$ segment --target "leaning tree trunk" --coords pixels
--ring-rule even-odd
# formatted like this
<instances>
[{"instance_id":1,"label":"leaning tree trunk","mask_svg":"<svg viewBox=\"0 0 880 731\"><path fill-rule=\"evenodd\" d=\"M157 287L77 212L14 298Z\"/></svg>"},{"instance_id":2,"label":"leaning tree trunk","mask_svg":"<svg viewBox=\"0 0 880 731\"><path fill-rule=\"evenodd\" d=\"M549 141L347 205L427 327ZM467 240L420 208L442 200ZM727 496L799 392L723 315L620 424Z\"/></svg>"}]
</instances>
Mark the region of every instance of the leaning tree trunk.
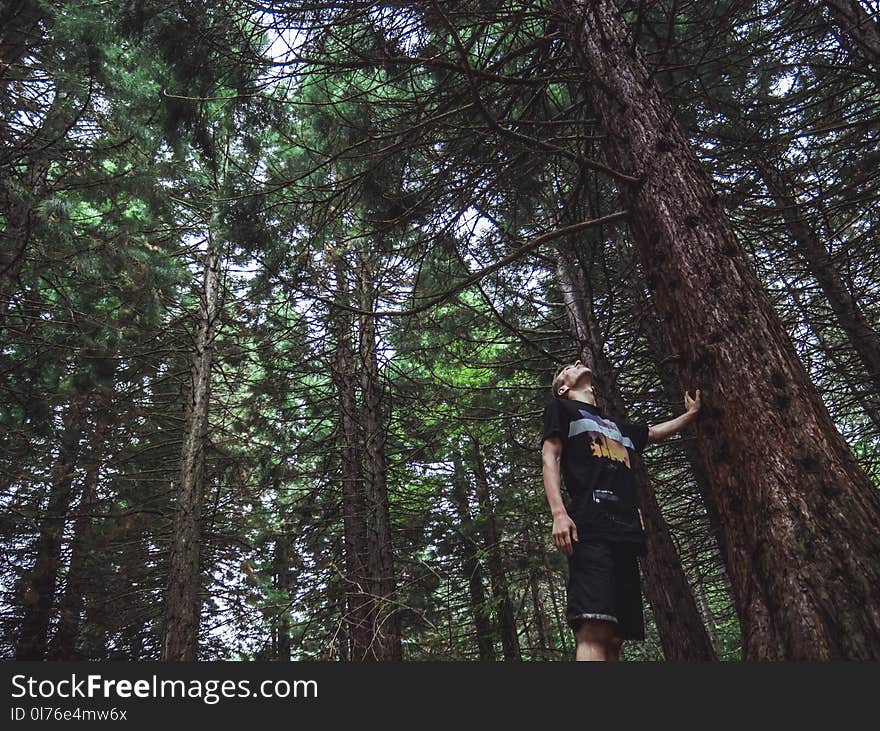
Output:
<instances>
[{"instance_id":1,"label":"leaning tree trunk","mask_svg":"<svg viewBox=\"0 0 880 731\"><path fill-rule=\"evenodd\" d=\"M502 650L505 661L521 661L521 655L513 605L510 596L500 543L500 536L497 525L488 479L481 447L477 439L472 439L477 500L480 507L480 521L487 558L493 599L497 612L497 624L501 638Z\"/></svg>"},{"instance_id":2,"label":"leaning tree trunk","mask_svg":"<svg viewBox=\"0 0 880 731\"><path fill-rule=\"evenodd\" d=\"M860 55L873 65L875 71L880 72L880 23L876 17L871 17L859 0L823 0L823 4L827 7L836 24L843 32L838 37L843 45L849 48L852 55Z\"/></svg>"},{"instance_id":3,"label":"leaning tree trunk","mask_svg":"<svg viewBox=\"0 0 880 731\"><path fill-rule=\"evenodd\" d=\"M371 603L369 580L366 516L363 478L360 460L356 386L357 372L352 351L352 321L347 310L340 308L331 313L335 341L333 376L339 400L339 415L338 436L341 459L341 476L343 496L343 523L346 573L342 632L349 640L346 656L354 660L365 660L371 651L373 635L369 616ZM334 263L337 297L344 305L349 303L348 264L341 252Z\"/></svg>"},{"instance_id":4,"label":"leaning tree trunk","mask_svg":"<svg viewBox=\"0 0 880 731\"><path fill-rule=\"evenodd\" d=\"M792 184L785 171L759 159L755 165L775 202L799 251L808 264L809 269L819 284L836 318L837 323L846 335L853 350L859 357L866 371L874 393L880 395L880 333L869 324L858 304L836 269L829 253L805 218L801 206L792 193Z\"/></svg>"},{"instance_id":5,"label":"leaning tree trunk","mask_svg":"<svg viewBox=\"0 0 880 731\"><path fill-rule=\"evenodd\" d=\"M360 378L363 401L362 419L363 433L363 467L366 513L368 560L374 601L371 614L373 626L372 655L375 660L397 661L402 659L399 607L395 600L396 586L387 486L387 471L385 459L385 420L383 416L383 392L378 363L375 318L370 315L361 315L359 319ZM360 303L362 311L371 312L376 303L374 274L362 252L359 256Z\"/></svg>"},{"instance_id":6,"label":"leaning tree trunk","mask_svg":"<svg viewBox=\"0 0 880 731\"><path fill-rule=\"evenodd\" d=\"M668 403L684 403L683 394L678 392L678 384L681 378L677 372L678 364L676 358L669 358L668 348L664 347L660 334L656 328L657 320L651 304L645 296L642 288L627 284L625 286L632 300L637 303L637 308L645 310L649 326L644 329L645 337L658 369L661 392ZM692 436L693 429L690 425L683 431L680 446L683 451L707 515L710 531L718 549L715 553L719 558L728 590L730 585L726 575L726 560L727 552L717 508L698 448Z\"/></svg>"},{"instance_id":7,"label":"leaning tree trunk","mask_svg":"<svg viewBox=\"0 0 880 731\"><path fill-rule=\"evenodd\" d=\"M559 7L568 24L568 40L588 75L587 93L602 127L607 162L638 182L619 177L620 193L630 214L630 226L665 335L680 359L680 391L701 387L704 405L694 427L724 529L730 574L743 632L743 650L745 659L880 658L880 494L864 473L828 413L736 237L711 182L647 68L623 18L610 0L559 0Z\"/></svg>"},{"instance_id":8,"label":"leaning tree trunk","mask_svg":"<svg viewBox=\"0 0 880 731\"><path fill-rule=\"evenodd\" d=\"M23 596L25 611L16 645L15 655L17 660L45 660L48 647L48 633L55 597L61 561L61 547L64 528L73 498L74 473L83 425L85 396L70 404L64 414L59 455L54 468L48 502L41 524L35 548L35 563L24 584Z\"/></svg>"},{"instance_id":9,"label":"leaning tree trunk","mask_svg":"<svg viewBox=\"0 0 880 731\"><path fill-rule=\"evenodd\" d=\"M777 275L783 286L783 290L795 305L803 323L807 324L817 341L819 347L829 362L830 370L842 374L841 378L846 388L851 391L854 399L873 423L876 429L880 431L880 404L877 399L877 393L868 393L863 383L858 383L850 378L851 370L838 356L837 350L840 346L834 342L830 342L826 335L825 326L814 317L820 302L813 302L813 296L806 303L797 287L793 285L786 274L779 272Z\"/></svg>"},{"instance_id":10,"label":"leaning tree trunk","mask_svg":"<svg viewBox=\"0 0 880 731\"><path fill-rule=\"evenodd\" d=\"M45 197L48 191L48 174L50 167L50 160L42 157L32 161L22 180L22 187L26 192L24 198L14 203L8 211L5 227L0 234L0 290L0 325L4 322L18 283L19 276L30 240L35 213L35 203Z\"/></svg>"},{"instance_id":11,"label":"leaning tree trunk","mask_svg":"<svg viewBox=\"0 0 880 731\"><path fill-rule=\"evenodd\" d=\"M15 68L28 51L36 45L35 38L43 38L39 24L48 7L37 0L0 0L0 84L4 92L10 80L16 76Z\"/></svg>"},{"instance_id":12,"label":"leaning tree trunk","mask_svg":"<svg viewBox=\"0 0 880 731\"><path fill-rule=\"evenodd\" d=\"M177 503L171 545L170 565L166 596L165 622L161 656L163 661L194 661L197 655L199 614L199 582L200 519L204 490L204 463L208 426L213 346L219 310L220 258L214 216L208 234L208 246L204 259L204 274L191 374L191 384L185 424L177 496Z\"/></svg>"},{"instance_id":13,"label":"leaning tree trunk","mask_svg":"<svg viewBox=\"0 0 880 731\"><path fill-rule=\"evenodd\" d=\"M452 483L452 498L459 520L459 532L462 557L462 569L468 584L471 614L476 632L480 661L495 661L494 630L485 591L481 564L479 558L479 547L476 539L477 526L470 513L466 474L459 455L456 451L453 458L454 472Z\"/></svg>"},{"instance_id":14,"label":"leaning tree trunk","mask_svg":"<svg viewBox=\"0 0 880 731\"><path fill-rule=\"evenodd\" d=\"M25 151L24 157L27 161L27 167L19 181L12 185L8 181L4 186L6 193L2 202L6 220L0 235L0 326L4 325L8 310L19 284L20 273L27 257L34 226L38 221L37 205L51 193L52 187L49 175L53 160L58 154L55 149L78 119L83 107L70 102L76 96L76 85L63 78L56 79L55 94L38 131L29 141L29 150ZM8 134L0 119L0 146Z\"/></svg>"},{"instance_id":15,"label":"leaning tree trunk","mask_svg":"<svg viewBox=\"0 0 880 731\"><path fill-rule=\"evenodd\" d=\"M640 506L645 522L647 550L639 562L645 578L645 593L653 611L665 657L670 660L712 660L716 657L667 525L662 516L651 481L641 459L637 458L633 466ZM581 356L594 372L597 400L611 415L626 419L626 410L615 373L604 353L604 344L586 301L586 288L568 251L560 246L557 270L572 331L581 347Z\"/></svg>"}]
</instances>

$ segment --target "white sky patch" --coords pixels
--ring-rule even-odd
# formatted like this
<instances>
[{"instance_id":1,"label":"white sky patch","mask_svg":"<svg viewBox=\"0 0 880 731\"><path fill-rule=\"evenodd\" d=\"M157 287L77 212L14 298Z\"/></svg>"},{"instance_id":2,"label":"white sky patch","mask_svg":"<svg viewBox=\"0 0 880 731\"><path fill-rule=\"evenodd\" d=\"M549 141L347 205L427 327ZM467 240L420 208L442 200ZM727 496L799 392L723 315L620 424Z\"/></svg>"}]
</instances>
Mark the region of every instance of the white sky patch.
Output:
<instances>
[{"instance_id":1,"label":"white sky patch","mask_svg":"<svg viewBox=\"0 0 880 731\"><path fill-rule=\"evenodd\" d=\"M788 94L796 80L793 74L786 74L775 81L771 89L772 93L776 96L782 97Z\"/></svg>"}]
</instances>

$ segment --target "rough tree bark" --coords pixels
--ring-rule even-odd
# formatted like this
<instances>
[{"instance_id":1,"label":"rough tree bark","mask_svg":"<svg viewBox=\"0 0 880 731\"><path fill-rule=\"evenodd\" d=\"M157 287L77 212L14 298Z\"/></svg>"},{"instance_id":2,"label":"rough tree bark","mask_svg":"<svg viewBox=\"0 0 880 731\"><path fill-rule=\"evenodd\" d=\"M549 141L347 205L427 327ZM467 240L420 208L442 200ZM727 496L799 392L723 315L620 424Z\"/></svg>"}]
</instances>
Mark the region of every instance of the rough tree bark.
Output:
<instances>
[{"instance_id":1,"label":"rough tree bark","mask_svg":"<svg viewBox=\"0 0 880 731\"><path fill-rule=\"evenodd\" d=\"M609 164L639 182L618 178L621 196L630 214L630 227L667 341L676 349L681 364L679 389L701 387L704 405L694 428L724 529L732 586L743 633L743 652L746 659L880 658L880 494L867 478L828 413L738 241L708 175L675 120L673 112L649 73L624 19L610 0L559 0L569 44L585 70L586 91L604 134L602 141Z\"/></svg>"},{"instance_id":2,"label":"rough tree bark","mask_svg":"<svg viewBox=\"0 0 880 731\"><path fill-rule=\"evenodd\" d=\"M637 457L633 466L640 506L645 523L647 546L646 554L639 561L645 580L645 593L651 605L665 657L670 660L712 660L716 657L667 525L662 516L650 478L641 459ZM604 343L587 302L586 286L571 253L564 247L560 247L557 262L557 272L572 331L579 345L581 358L593 371L597 401L607 414L626 420L626 410L614 370L604 353Z\"/></svg>"},{"instance_id":3,"label":"rough tree bark","mask_svg":"<svg viewBox=\"0 0 880 731\"><path fill-rule=\"evenodd\" d=\"M369 617L371 604L369 579L365 496L359 449L359 428L357 420L357 372L352 351L352 323L349 311L339 308L332 314L335 343L333 374L339 401L339 418L338 435L341 458L341 474L343 493L343 522L346 572L345 583L345 608L343 623L350 644L347 655L352 659L361 660L369 657L372 640L372 625ZM347 304L350 294L350 286L347 273L348 263L341 251L334 262L337 296L340 302Z\"/></svg>"},{"instance_id":4,"label":"rough tree bark","mask_svg":"<svg viewBox=\"0 0 880 731\"><path fill-rule=\"evenodd\" d=\"M208 234L208 245L204 257L204 271L191 373L190 392L187 407L177 491L177 502L171 544L169 572L166 595L165 620L161 656L163 661L192 661L197 659L198 644L200 519L204 492L204 454L208 430L213 342L217 329L220 289L220 263L219 242L215 240L218 222L212 219Z\"/></svg>"},{"instance_id":5,"label":"rough tree bark","mask_svg":"<svg viewBox=\"0 0 880 731\"><path fill-rule=\"evenodd\" d=\"M402 659L399 607L395 600L396 585L387 486L387 471L385 457L385 422L382 403L383 389L378 364L377 342L375 318L369 315L361 315L359 319L359 333L360 377L363 402L362 417L363 441L363 470L366 514L368 559L373 599L372 611L373 637L371 653L376 660L397 661ZM359 280L360 306L363 311L374 311L376 303L375 274L366 255L362 251L359 255Z\"/></svg>"}]
</instances>

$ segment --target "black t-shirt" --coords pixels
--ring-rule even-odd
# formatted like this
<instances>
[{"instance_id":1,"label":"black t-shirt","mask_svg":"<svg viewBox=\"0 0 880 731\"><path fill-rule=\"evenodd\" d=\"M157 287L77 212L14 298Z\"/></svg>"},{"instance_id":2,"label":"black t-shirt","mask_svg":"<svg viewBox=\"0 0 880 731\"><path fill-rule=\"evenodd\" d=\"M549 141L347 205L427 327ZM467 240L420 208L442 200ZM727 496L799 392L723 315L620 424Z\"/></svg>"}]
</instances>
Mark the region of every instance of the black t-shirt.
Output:
<instances>
[{"instance_id":1,"label":"black t-shirt","mask_svg":"<svg viewBox=\"0 0 880 731\"><path fill-rule=\"evenodd\" d=\"M617 421L603 416L600 408L585 402L553 397L545 408L542 441L557 434L562 440L561 470L563 482L570 498L565 508L578 528L579 538L602 538L639 543L644 548L644 532L632 469L632 455L643 451L648 439L648 424Z\"/></svg>"}]
</instances>

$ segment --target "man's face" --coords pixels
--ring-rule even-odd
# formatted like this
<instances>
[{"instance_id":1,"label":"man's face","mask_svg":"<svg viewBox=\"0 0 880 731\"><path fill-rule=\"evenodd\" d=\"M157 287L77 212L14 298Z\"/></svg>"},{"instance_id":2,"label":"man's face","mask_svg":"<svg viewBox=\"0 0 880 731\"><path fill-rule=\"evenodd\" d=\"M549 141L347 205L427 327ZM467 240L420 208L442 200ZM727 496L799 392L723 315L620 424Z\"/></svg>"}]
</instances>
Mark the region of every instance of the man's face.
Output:
<instances>
[{"instance_id":1,"label":"man's face","mask_svg":"<svg viewBox=\"0 0 880 731\"><path fill-rule=\"evenodd\" d=\"M567 366L560 374L562 378L562 385L558 388L559 395L565 397L569 390L575 389L591 384L592 371L579 360Z\"/></svg>"}]
</instances>

